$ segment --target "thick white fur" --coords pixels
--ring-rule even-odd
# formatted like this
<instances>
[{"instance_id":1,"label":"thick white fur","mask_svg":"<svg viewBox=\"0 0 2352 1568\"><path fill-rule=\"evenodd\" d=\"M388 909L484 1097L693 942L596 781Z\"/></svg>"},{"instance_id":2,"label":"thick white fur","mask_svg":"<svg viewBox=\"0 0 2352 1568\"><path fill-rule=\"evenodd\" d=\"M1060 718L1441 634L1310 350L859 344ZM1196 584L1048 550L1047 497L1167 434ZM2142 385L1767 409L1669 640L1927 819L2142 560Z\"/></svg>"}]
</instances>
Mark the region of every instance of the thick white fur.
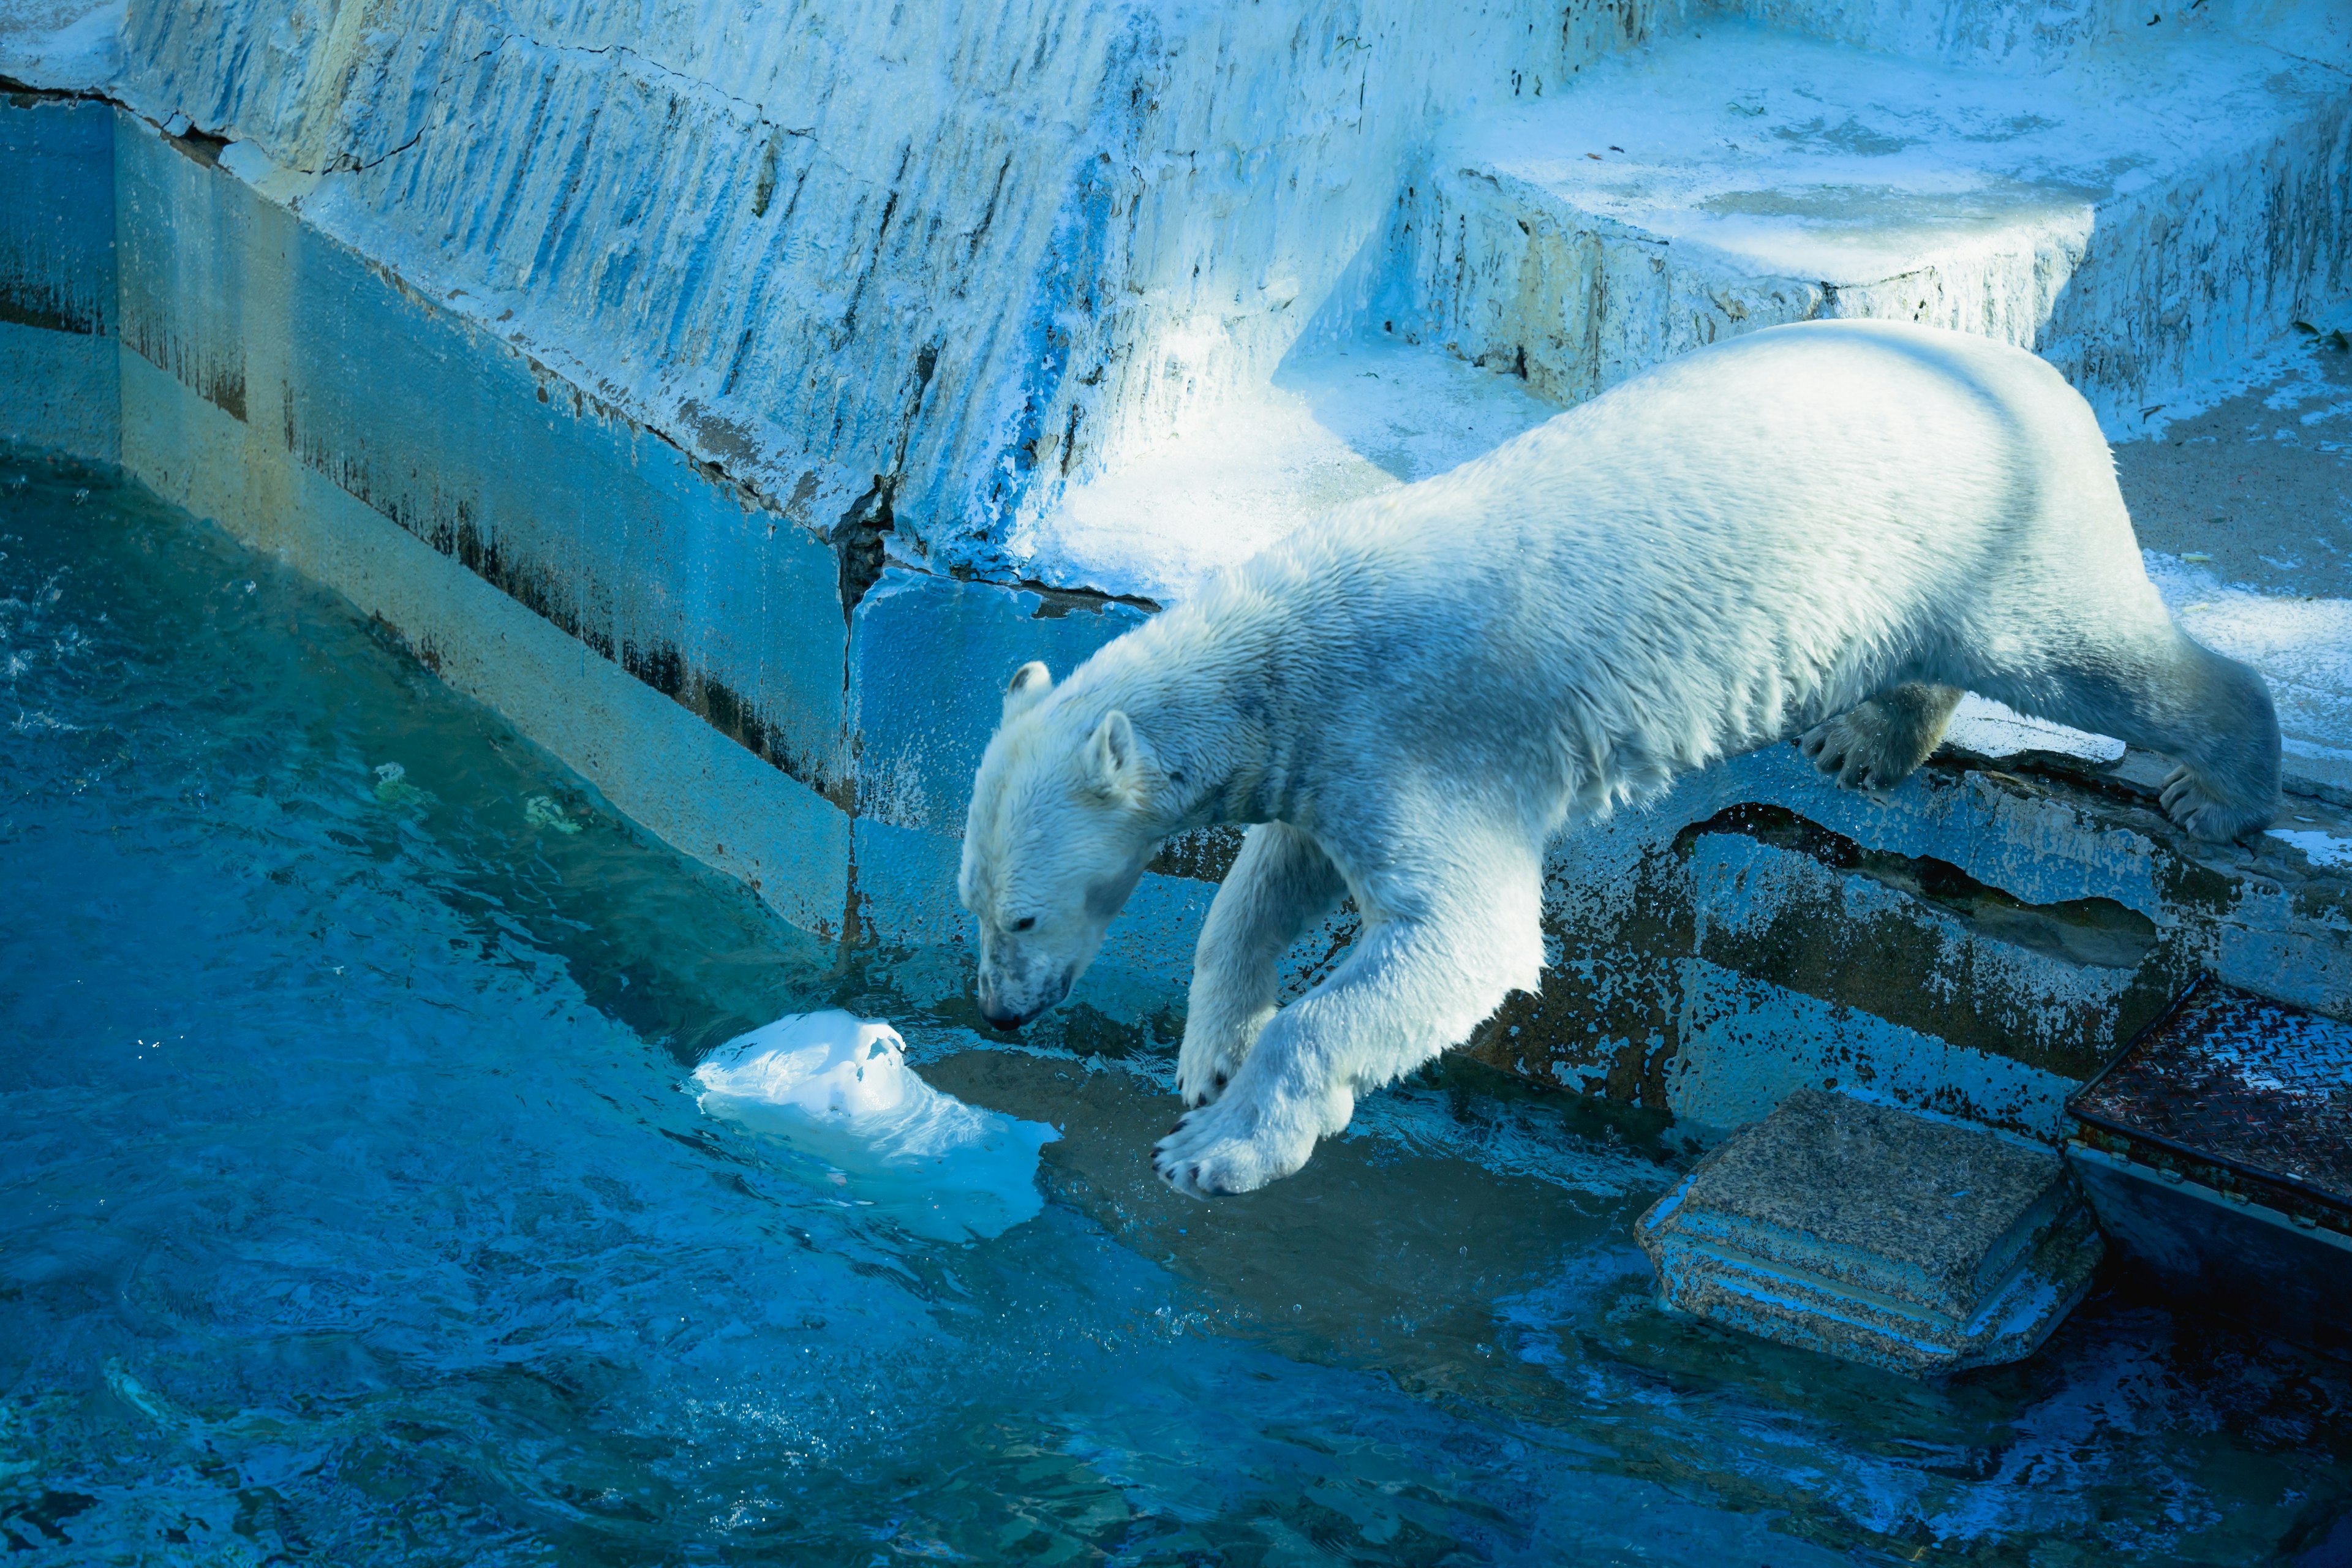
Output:
<instances>
[{"instance_id":1,"label":"thick white fur","mask_svg":"<svg viewBox=\"0 0 2352 1568\"><path fill-rule=\"evenodd\" d=\"M1099 653L1056 690L1041 665L1019 671L974 786L961 893L981 925L980 999L992 1019L1015 1025L1061 1000L1161 838L1212 821L1255 823L1201 936L1178 1080L1192 1110L1155 1152L1161 1176L1192 1194L1244 1192L1291 1173L1350 1117L1355 1100L1465 1038L1509 991L1538 983L1540 858L1562 826L1659 793L1677 773L1795 735L1820 766L1853 786L1891 786L1932 752L1960 689L2168 754L2179 763L2165 805L2192 833L2227 839L2268 823L2278 792L2278 731L2261 679L2179 632L2148 582L2094 415L2052 368L2028 353L1972 336L1859 321L1773 328L1675 360L1444 476L1338 510ZM1293 1006L1276 1011L1276 958L1343 891L1362 912L1362 934L1339 969Z\"/></svg>"}]
</instances>

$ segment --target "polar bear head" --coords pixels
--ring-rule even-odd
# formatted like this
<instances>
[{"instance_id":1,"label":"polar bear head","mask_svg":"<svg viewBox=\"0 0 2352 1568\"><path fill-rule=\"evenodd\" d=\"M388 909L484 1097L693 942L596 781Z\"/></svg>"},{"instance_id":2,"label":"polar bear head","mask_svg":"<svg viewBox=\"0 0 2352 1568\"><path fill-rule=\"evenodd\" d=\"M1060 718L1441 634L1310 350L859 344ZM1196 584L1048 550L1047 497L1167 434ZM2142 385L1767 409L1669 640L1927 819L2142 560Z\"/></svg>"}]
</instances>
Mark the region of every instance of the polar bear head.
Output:
<instances>
[{"instance_id":1,"label":"polar bear head","mask_svg":"<svg viewBox=\"0 0 2352 1568\"><path fill-rule=\"evenodd\" d=\"M978 769L963 844L959 889L961 902L980 924L978 998L982 1016L998 1027L1018 1027L1061 1001L1095 955L1111 921L1132 891L1162 836L1151 805L1159 773L1150 752L1124 712L1111 710L1089 721L1080 704L1055 700L1050 676L1043 663L1030 662L1016 671L1004 694L1003 718Z\"/></svg>"}]
</instances>

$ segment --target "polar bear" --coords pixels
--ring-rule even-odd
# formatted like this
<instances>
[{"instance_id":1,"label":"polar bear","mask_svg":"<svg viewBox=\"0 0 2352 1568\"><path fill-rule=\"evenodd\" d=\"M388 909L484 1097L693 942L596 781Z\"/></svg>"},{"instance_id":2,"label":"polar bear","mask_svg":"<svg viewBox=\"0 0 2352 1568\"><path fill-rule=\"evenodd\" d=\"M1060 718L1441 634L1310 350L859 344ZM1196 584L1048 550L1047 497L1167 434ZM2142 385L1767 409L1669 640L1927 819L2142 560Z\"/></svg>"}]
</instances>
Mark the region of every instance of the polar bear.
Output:
<instances>
[{"instance_id":1,"label":"polar bear","mask_svg":"<svg viewBox=\"0 0 2352 1568\"><path fill-rule=\"evenodd\" d=\"M1512 991L1538 984L1540 870L1547 841L1569 825L1658 795L1678 773L1793 736L1822 771L1860 790L1894 786L1931 753L1963 689L2171 757L2162 805L2189 834L2224 841L2266 826L2278 801L2280 736L2262 679L2181 633L2149 584L2095 415L2053 368L2027 353L1977 337L1896 323L1830 321L1763 330L1671 361L1443 476L1340 507L1095 655L1057 688L1037 663L1014 672L973 786L959 889L980 930L978 1000L992 1023L1016 1027L1066 994L1163 838L1213 822L1252 824L1200 935L1177 1081L1191 1110L1154 1151L1160 1176L1191 1195L1243 1193L1292 1173L1350 1119L1355 1100L1462 1040ZM1278 1011L1277 958L1343 892L1361 912L1361 935L1330 976Z\"/></svg>"}]
</instances>

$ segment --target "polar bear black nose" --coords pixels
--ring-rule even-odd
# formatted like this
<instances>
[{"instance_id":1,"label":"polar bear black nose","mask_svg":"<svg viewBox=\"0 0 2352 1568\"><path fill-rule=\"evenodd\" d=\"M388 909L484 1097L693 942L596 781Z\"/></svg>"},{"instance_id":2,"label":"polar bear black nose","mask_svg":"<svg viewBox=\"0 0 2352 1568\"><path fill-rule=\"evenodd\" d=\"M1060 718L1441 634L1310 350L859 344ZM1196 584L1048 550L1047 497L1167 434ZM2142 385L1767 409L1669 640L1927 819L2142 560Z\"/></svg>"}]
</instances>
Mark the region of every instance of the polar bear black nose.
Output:
<instances>
[{"instance_id":1,"label":"polar bear black nose","mask_svg":"<svg viewBox=\"0 0 2352 1568\"><path fill-rule=\"evenodd\" d=\"M1000 1029L1013 1030L1018 1028L1027 1020L1023 1015L1007 1010L1002 1010L992 1002L984 1001L980 1005L983 1018L992 1026Z\"/></svg>"}]
</instances>

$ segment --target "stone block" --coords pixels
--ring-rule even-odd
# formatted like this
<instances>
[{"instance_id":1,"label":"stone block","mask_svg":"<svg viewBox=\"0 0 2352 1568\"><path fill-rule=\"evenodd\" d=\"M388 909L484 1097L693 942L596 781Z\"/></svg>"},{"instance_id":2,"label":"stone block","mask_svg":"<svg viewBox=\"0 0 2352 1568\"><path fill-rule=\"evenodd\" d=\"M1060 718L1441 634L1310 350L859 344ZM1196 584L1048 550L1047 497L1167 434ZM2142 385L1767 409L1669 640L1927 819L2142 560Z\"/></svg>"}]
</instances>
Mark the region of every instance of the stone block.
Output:
<instances>
[{"instance_id":1,"label":"stone block","mask_svg":"<svg viewBox=\"0 0 2352 1568\"><path fill-rule=\"evenodd\" d=\"M1814 1089L1792 1093L1773 1114L1717 1148L1638 1222L1635 1236L1654 1262L1668 1307L1779 1342L1920 1377L2017 1360L2032 1352L2084 1292L2104 1247L2087 1206L2054 1150Z\"/></svg>"},{"instance_id":2,"label":"stone block","mask_svg":"<svg viewBox=\"0 0 2352 1568\"><path fill-rule=\"evenodd\" d=\"M1725 23L1591 69L1540 103L1464 121L1399 209L1400 278L1385 319L1397 331L1523 377L1538 395L1566 405L1589 397L1671 356L1744 331L1821 316L1905 320L1981 333L2032 348L2060 368L2117 428L2129 428L2183 384L2212 375L2351 286L2343 176L2352 115L2338 70L2274 47L2220 34L2106 51L2063 74L2042 78L1906 62L1859 49Z\"/></svg>"}]
</instances>

